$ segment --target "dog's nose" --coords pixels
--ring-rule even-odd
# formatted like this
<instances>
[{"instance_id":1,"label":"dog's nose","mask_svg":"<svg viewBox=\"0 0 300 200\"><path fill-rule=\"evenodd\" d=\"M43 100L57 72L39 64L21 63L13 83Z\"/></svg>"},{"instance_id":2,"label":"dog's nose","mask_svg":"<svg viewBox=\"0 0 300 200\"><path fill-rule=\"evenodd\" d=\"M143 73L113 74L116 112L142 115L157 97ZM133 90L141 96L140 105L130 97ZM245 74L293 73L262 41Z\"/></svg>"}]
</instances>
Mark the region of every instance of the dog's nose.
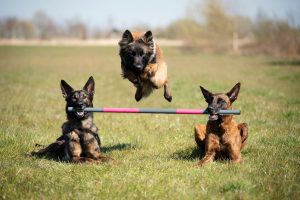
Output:
<instances>
[{"instance_id":1,"label":"dog's nose","mask_svg":"<svg viewBox=\"0 0 300 200\"><path fill-rule=\"evenodd\" d=\"M136 65L136 69L138 70L142 70L142 65Z\"/></svg>"},{"instance_id":2,"label":"dog's nose","mask_svg":"<svg viewBox=\"0 0 300 200\"><path fill-rule=\"evenodd\" d=\"M210 113L214 111L214 107L210 106L209 105L207 109Z\"/></svg>"},{"instance_id":3,"label":"dog's nose","mask_svg":"<svg viewBox=\"0 0 300 200\"><path fill-rule=\"evenodd\" d=\"M84 103L82 102L78 102L77 106L78 104L78 107L83 108L84 107Z\"/></svg>"}]
</instances>

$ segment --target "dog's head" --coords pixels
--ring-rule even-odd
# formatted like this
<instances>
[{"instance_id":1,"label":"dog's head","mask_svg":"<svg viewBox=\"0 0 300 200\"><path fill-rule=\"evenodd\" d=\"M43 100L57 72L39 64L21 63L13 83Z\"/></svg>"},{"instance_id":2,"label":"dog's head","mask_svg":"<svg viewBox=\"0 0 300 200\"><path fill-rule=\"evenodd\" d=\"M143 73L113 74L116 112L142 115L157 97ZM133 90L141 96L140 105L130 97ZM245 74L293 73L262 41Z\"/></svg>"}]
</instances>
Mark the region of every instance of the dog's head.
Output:
<instances>
[{"instance_id":1,"label":"dog's head","mask_svg":"<svg viewBox=\"0 0 300 200\"><path fill-rule=\"evenodd\" d=\"M209 114L209 119L210 121L214 121L219 119L223 117L217 113L221 110L227 110L232 109L232 103L237 99L240 89L240 83L237 83L229 92L225 93L218 93L214 94L207 90L201 86L200 87L203 95L205 99L208 104L207 110Z\"/></svg>"},{"instance_id":2,"label":"dog's head","mask_svg":"<svg viewBox=\"0 0 300 200\"><path fill-rule=\"evenodd\" d=\"M80 119L88 117L91 114L83 110L87 107L93 107L93 102L92 104L95 87L95 85L93 77L91 76L88 80L84 86L82 90L74 90L66 81L62 80L61 81L61 89L64 99L65 97L66 103L66 110L68 106L69 107L73 107L75 108L75 112L67 112L67 115L68 119Z\"/></svg>"},{"instance_id":3,"label":"dog's head","mask_svg":"<svg viewBox=\"0 0 300 200\"><path fill-rule=\"evenodd\" d=\"M155 59L155 44L153 40L153 36L151 31L147 31L146 33L138 33L136 32L132 33L128 30L126 30L123 34L122 38L119 43L120 49L120 51L119 56L120 54L122 64L129 70L130 70L136 74L136 75L141 73L149 63L153 62L152 63L156 62Z\"/></svg>"}]
</instances>

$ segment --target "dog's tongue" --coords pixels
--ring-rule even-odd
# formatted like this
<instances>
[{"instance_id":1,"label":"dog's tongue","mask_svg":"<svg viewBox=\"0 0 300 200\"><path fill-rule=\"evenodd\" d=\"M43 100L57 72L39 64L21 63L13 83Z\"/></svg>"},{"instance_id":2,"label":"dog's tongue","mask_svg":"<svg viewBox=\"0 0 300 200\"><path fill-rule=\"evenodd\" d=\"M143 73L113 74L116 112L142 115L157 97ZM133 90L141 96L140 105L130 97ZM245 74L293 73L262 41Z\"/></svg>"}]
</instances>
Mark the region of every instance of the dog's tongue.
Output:
<instances>
[{"instance_id":1,"label":"dog's tongue","mask_svg":"<svg viewBox=\"0 0 300 200\"><path fill-rule=\"evenodd\" d=\"M216 115L209 115L209 120L214 121L218 119L218 116Z\"/></svg>"}]
</instances>

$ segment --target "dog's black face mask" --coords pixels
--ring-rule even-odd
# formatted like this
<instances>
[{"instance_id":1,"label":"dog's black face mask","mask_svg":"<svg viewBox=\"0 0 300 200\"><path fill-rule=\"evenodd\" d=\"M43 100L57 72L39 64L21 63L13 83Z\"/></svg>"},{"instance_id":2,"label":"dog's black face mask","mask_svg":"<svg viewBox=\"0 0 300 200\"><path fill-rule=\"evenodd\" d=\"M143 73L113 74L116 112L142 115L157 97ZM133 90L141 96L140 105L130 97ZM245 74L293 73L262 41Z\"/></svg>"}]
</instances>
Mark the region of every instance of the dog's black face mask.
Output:
<instances>
[{"instance_id":1,"label":"dog's black face mask","mask_svg":"<svg viewBox=\"0 0 300 200\"><path fill-rule=\"evenodd\" d=\"M130 31L126 30L123 34L122 39L119 43L120 47L120 53L121 61L127 69L132 71L133 73L137 75L143 72L147 65L152 61L154 61L155 52L154 51L154 45L152 33L151 31L147 31L140 39L136 40L135 41Z\"/></svg>"},{"instance_id":2,"label":"dog's black face mask","mask_svg":"<svg viewBox=\"0 0 300 200\"><path fill-rule=\"evenodd\" d=\"M136 74L140 74L145 68L148 65L150 57L151 56L149 52L147 52L147 49L140 44L138 43L133 43L127 47L126 51L124 51L123 56L124 56L123 59L127 68L131 70Z\"/></svg>"},{"instance_id":3,"label":"dog's black face mask","mask_svg":"<svg viewBox=\"0 0 300 200\"><path fill-rule=\"evenodd\" d=\"M217 119L222 119L222 117L219 113L220 110L227 110L232 108L232 104L237 98L240 88L240 83L238 83L227 93L220 93L214 94L210 92L204 88L200 86L202 93L205 99L208 104L207 110L209 114L209 120L212 121L219 120Z\"/></svg>"},{"instance_id":4,"label":"dog's black face mask","mask_svg":"<svg viewBox=\"0 0 300 200\"><path fill-rule=\"evenodd\" d=\"M92 104L95 86L93 77L90 77L86 84L85 85L82 90L76 90L76 91L67 83L63 80L61 82L61 88L63 96L65 99L67 104L66 105L66 110L68 106L69 107L73 107L75 110L75 112L67 112L67 115L68 119L82 119L87 117L91 114L83 110L87 107L93 107L93 102Z\"/></svg>"}]
</instances>

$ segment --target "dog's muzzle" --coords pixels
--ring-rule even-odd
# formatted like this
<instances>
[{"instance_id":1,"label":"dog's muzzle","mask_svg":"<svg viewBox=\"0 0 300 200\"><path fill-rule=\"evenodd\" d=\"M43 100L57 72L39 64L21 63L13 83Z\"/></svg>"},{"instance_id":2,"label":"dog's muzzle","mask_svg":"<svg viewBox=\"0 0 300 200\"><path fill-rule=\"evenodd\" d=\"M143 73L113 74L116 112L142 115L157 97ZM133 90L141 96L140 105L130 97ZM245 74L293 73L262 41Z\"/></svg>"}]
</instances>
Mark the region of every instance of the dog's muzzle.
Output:
<instances>
[{"instance_id":1,"label":"dog's muzzle","mask_svg":"<svg viewBox=\"0 0 300 200\"><path fill-rule=\"evenodd\" d=\"M81 118L85 116L86 112L83 110L87 107L83 104L78 104L75 108L75 113L77 117Z\"/></svg>"},{"instance_id":2,"label":"dog's muzzle","mask_svg":"<svg viewBox=\"0 0 300 200\"><path fill-rule=\"evenodd\" d=\"M209 120L212 121L218 120L219 116L218 112L219 110L220 109L216 110L214 107L210 106L207 108L207 110L209 114Z\"/></svg>"},{"instance_id":3,"label":"dog's muzzle","mask_svg":"<svg viewBox=\"0 0 300 200\"><path fill-rule=\"evenodd\" d=\"M143 66L141 65L136 65L135 68L135 70L140 71L144 70L143 69Z\"/></svg>"},{"instance_id":4,"label":"dog's muzzle","mask_svg":"<svg viewBox=\"0 0 300 200\"><path fill-rule=\"evenodd\" d=\"M81 118L84 117L85 113L84 111L76 111L76 113L77 117Z\"/></svg>"}]
</instances>

